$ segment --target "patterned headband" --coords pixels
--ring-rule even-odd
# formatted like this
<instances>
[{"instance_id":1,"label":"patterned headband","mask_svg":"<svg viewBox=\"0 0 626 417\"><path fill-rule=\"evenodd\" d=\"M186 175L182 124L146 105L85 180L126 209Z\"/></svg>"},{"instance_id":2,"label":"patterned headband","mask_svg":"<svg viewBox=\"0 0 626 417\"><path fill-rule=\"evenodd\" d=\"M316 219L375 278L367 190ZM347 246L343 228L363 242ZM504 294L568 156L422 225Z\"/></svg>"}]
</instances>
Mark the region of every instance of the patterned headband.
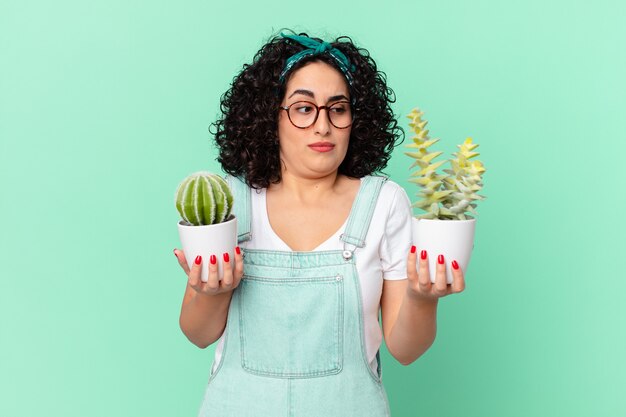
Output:
<instances>
[{"instance_id":1,"label":"patterned headband","mask_svg":"<svg viewBox=\"0 0 626 417\"><path fill-rule=\"evenodd\" d=\"M307 57L327 53L333 58L351 86L353 80L352 73L355 69L354 65L351 65L347 57L339 50L327 42L320 42L308 37L281 33L282 37L292 40L308 48L293 55L286 60L285 66L280 75L279 81L283 83L287 74L293 67L298 62Z\"/></svg>"}]
</instances>

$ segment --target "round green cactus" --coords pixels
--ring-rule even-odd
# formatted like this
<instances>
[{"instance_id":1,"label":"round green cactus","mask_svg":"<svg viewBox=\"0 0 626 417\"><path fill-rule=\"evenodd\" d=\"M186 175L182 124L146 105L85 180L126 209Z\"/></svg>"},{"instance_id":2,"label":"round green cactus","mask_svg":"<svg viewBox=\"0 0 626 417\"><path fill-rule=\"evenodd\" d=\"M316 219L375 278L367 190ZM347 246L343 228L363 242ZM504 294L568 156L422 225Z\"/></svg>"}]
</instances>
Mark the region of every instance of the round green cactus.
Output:
<instances>
[{"instance_id":1,"label":"round green cactus","mask_svg":"<svg viewBox=\"0 0 626 417\"><path fill-rule=\"evenodd\" d=\"M232 210L233 200L233 195L226 181L218 175L209 172L201 171L190 175L183 180L179 185L176 191L175 199L176 207L183 220L189 224L194 225L208 225L220 223L228 219Z\"/></svg>"}]
</instances>

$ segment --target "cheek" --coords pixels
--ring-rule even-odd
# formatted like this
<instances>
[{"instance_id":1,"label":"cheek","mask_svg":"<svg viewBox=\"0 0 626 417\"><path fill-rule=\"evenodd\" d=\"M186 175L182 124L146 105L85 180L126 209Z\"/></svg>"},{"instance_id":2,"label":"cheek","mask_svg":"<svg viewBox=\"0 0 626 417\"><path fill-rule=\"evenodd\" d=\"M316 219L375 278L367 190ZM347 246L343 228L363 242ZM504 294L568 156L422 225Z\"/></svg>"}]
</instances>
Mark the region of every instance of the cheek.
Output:
<instances>
[{"instance_id":1,"label":"cheek","mask_svg":"<svg viewBox=\"0 0 626 417\"><path fill-rule=\"evenodd\" d=\"M351 131L352 130L348 129L342 133L344 133L344 135L342 138L346 148L346 150L350 142L351 136Z\"/></svg>"},{"instance_id":2,"label":"cheek","mask_svg":"<svg viewBox=\"0 0 626 417\"><path fill-rule=\"evenodd\" d=\"M282 111L278 118L277 129L277 135L278 139L293 136L293 131L291 123L285 113Z\"/></svg>"}]
</instances>

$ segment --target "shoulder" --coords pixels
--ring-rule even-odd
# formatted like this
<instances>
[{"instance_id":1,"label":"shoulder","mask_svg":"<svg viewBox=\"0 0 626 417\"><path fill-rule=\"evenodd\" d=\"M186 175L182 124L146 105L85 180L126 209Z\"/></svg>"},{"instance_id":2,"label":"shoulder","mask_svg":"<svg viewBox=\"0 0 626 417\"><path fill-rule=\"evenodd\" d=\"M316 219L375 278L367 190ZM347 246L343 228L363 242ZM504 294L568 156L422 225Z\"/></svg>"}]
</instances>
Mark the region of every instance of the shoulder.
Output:
<instances>
[{"instance_id":1,"label":"shoulder","mask_svg":"<svg viewBox=\"0 0 626 417\"><path fill-rule=\"evenodd\" d=\"M399 192L400 191L404 192L404 188L399 185L399 184L390 179L388 179L384 182L383 189L392 190L395 192Z\"/></svg>"},{"instance_id":2,"label":"shoulder","mask_svg":"<svg viewBox=\"0 0 626 417\"><path fill-rule=\"evenodd\" d=\"M381 189L378 200L378 204L386 208L390 211L399 210L397 209L403 210L404 209L410 211L411 202L404 188L395 182L389 179L386 180Z\"/></svg>"},{"instance_id":3,"label":"shoulder","mask_svg":"<svg viewBox=\"0 0 626 417\"><path fill-rule=\"evenodd\" d=\"M387 179L382 186L375 206L375 210L373 215L375 220L372 223L373 228L382 235L393 235L403 228L410 228L412 213L411 203L404 188L392 180Z\"/></svg>"}]
</instances>

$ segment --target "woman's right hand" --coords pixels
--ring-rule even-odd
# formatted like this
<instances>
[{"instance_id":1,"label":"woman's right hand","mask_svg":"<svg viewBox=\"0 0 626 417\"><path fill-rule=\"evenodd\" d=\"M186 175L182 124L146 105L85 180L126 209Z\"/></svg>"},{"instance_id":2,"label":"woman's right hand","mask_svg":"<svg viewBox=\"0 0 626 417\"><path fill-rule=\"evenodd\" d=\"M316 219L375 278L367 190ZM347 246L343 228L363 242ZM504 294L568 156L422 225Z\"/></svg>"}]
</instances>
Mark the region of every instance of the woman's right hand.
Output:
<instances>
[{"instance_id":1,"label":"woman's right hand","mask_svg":"<svg viewBox=\"0 0 626 417\"><path fill-rule=\"evenodd\" d=\"M243 276L243 258L240 248L235 247L234 272L232 266L232 260L227 253L222 254L224 275L221 280L218 277L218 270L217 259L215 255L211 255L208 266L208 278L207 282L201 281L202 262L204 261L201 256L198 256L193 263L191 269L188 266L184 252L180 250L174 249L174 253L181 267L188 276L188 285L199 294L214 295L229 292L238 286Z\"/></svg>"}]
</instances>

